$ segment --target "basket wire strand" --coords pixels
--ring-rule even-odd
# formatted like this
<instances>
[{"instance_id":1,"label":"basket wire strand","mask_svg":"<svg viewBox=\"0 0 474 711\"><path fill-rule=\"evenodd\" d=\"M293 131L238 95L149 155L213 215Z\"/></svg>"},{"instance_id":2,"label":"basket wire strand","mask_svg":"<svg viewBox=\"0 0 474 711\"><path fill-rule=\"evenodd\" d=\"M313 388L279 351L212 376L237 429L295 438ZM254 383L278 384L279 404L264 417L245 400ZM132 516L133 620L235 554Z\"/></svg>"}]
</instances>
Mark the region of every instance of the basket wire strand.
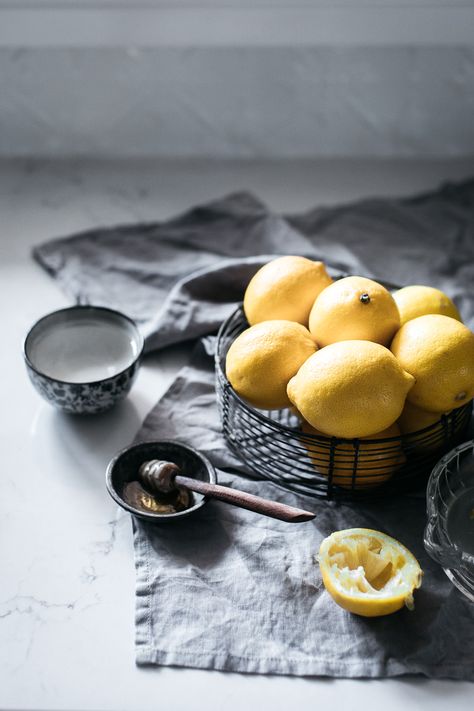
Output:
<instances>
[{"instance_id":1,"label":"basket wire strand","mask_svg":"<svg viewBox=\"0 0 474 711\"><path fill-rule=\"evenodd\" d=\"M339 500L367 499L415 489L425 484L432 468L442 455L462 440L466 433L471 418L472 402L441 417L439 422L416 432L396 437L380 439L348 440L311 434L301 431L301 421L290 409L261 411L254 408L238 396L225 376L225 360L228 349L237 336L248 327L242 308L238 308L222 325L218 333L215 360L217 398L224 436L229 446L237 455L258 477L270 480L289 490L315 497Z\"/></svg>"}]
</instances>

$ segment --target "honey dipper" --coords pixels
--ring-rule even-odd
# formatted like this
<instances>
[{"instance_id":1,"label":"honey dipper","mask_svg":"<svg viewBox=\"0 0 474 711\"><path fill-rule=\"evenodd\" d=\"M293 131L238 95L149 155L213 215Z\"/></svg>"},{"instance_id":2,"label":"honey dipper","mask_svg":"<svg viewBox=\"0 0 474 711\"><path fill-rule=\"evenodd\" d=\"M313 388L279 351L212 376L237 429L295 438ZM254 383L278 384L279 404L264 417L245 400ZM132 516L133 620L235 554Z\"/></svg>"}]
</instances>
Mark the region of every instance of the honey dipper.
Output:
<instances>
[{"instance_id":1,"label":"honey dipper","mask_svg":"<svg viewBox=\"0 0 474 711\"><path fill-rule=\"evenodd\" d=\"M297 523L311 520L315 517L314 513L273 501L265 499L255 495L228 487L191 478L180 474L180 468L172 462L157 460L145 461L140 467L138 474L141 482L147 490L155 495L168 495L179 487L183 487L211 498L217 499L226 503L287 522Z\"/></svg>"}]
</instances>

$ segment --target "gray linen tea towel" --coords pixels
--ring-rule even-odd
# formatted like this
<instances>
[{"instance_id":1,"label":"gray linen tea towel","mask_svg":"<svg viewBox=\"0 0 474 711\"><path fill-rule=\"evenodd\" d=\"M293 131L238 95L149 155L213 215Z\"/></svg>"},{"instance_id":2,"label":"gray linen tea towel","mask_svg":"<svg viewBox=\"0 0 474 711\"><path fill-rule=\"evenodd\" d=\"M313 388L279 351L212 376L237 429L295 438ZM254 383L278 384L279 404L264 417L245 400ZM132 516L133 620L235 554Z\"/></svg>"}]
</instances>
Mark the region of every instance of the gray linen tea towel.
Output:
<instances>
[{"instance_id":1,"label":"gray linen tea towel","mask_svg":"<svg viewBox=\"0 0 474 711\"><path fill-rule=\"evenodd\" d=\"M162 400L154 407L138 433L138 439L175 438L199 449L217 466L219 482L317 512L314 522L289 525L213 501L180 526L153 528L135 520L134 533L137 580L136 615L136 651L138 664L175 665L246 672L357 677L376 677L418 673L433 677L474 679L474 608L450 583L442 571L423 551L424 495L398 497L373 504L341 505L294 494L251 474L228 449L221 433L214 392L213 338L208 335L195 344L190 365L182 370ZM47 243L35 249L35 256L77 300L120 308L141 321L150 349L211 334L242 297L245 284L261 263L276 254L297 253L326 261L336 273L358 273L403 284L424 283L437 285L455 298L467 324L474 325L474 299L471 286L474 273L474 180L408 200L369 200L341 207L318 209L286 219L270 214L260 202L248 194L234 195L190 211L168 223L103 229ZM417 592L415 612L404 610L389 617L370 619L355 617L335 605L324 590L315 558L321 539L333 531L356 526L379 529L402 541L418 558L425 572L423 587ZM168 291L165 307L159 305Z\"/></svg>"}]
</instances>

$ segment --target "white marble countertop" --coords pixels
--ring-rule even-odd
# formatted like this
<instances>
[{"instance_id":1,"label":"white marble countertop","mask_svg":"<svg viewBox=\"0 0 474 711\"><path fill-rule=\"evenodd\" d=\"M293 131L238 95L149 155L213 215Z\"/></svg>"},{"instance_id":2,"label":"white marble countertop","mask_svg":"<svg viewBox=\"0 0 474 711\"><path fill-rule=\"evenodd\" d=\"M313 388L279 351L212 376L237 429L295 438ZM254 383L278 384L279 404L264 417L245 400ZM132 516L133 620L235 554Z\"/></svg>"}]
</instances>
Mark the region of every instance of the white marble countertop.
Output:
<instances>
[{"instance_id":1,"label":"white marble countertop","mask_svg":"<svg viewBox=\"0 0 474 711\"><path fill-rule=\"evenodd\" d=\"M474 161L421 162L215 163L191 162L57 163L27 162L0 164L0 286L2 293L1 399L2 493L0 497L0 709L122 710L151 709L222 709L261 708L276 711L292 706L349 709L420 709L472 709L473 684L448 681L428 681L419 678L363 681L270 677L165 668L136 668L134 658L134 569L130 519L109 498L104 485L104 469L112 454L131 441L141 421L188 357L185 348L173 349L147 359L127 401L105 415L86 419L66 417L44 403L30 385L21 359L22 337L39 316L69 303L54 283L30 258L30 247L46 239L98 225L164 218L195 203L244 187L253 190L277 210L288 211L373 194L403 194L432 187L440 180L474 174Z\"/></svg>"}]
</instances>

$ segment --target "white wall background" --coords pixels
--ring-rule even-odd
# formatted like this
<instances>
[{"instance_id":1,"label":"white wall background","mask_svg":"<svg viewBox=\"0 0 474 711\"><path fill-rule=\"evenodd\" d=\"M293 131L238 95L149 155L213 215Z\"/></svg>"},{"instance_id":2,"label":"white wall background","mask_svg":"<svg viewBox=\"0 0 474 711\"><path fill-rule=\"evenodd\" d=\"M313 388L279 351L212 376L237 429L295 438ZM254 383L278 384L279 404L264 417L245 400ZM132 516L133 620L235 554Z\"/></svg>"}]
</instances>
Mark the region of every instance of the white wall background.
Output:
<instances>
[{"instance_id":1,"label":"white wall background","mask_svg":"<svg viewBox=\"0 0 474 711\"><path fill-rule=\"evenodd\" d=\"M439 157L474 155L474 2L425 0L341 0L300 3L289 0L222 0L218 3L204 0L136 0L0 0L0 156L79 156L230 157L412 156Z\"/></svg>"}]
</instances>

